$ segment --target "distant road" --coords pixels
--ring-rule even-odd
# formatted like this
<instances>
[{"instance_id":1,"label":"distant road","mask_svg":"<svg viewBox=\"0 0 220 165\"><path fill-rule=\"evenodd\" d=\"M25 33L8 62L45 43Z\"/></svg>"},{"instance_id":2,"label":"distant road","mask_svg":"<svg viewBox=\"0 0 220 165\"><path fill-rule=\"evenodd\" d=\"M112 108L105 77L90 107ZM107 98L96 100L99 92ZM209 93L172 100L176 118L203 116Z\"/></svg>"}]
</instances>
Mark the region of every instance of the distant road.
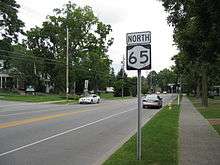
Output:
<instances>
[{"instance_id":1,"label":"distant road","mask_svg":"<svg viewBox=\"0 0 220 165\"><path fill-rule=\"evenodd\" d=\"M100 164L118 145L135 131L137 126L137 99L129 99L125 100L104 101L100 104L84 105L77 104L73 105L42 104L0 101L0 165L87 165ZM143 120L147 121L155 115L160 110L154 109L143 109ZM162 96L165 104L176 96L174 96L168 94Z\"/></svg>"}]
</instances>

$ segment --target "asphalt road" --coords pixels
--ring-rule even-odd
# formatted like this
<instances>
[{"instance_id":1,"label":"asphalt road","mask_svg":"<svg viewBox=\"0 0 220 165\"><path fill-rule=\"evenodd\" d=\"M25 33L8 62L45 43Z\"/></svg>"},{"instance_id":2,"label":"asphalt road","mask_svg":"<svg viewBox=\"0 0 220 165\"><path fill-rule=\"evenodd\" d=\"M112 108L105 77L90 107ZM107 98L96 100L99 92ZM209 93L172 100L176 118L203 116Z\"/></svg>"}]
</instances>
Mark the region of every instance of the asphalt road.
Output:
<instances>
[{"instance_id":1,"label":"asphalt road","mask_svg":"<svg viewBox=\"0 0 220 165\"><path fill-rule=\"evenodd\" d=\"M137 99L129 99L125 100L104 101L99 104L87 105L62 105L50 104L28 103L24 103L0 101L0 165L83 165L99 164L131 135L136 131L137 125ZM155 109L143 109L143 121L146 122L156 114L159 110ZM165 104L176 97L168 94L162 96Z\"/></svg>"}]
</instances>

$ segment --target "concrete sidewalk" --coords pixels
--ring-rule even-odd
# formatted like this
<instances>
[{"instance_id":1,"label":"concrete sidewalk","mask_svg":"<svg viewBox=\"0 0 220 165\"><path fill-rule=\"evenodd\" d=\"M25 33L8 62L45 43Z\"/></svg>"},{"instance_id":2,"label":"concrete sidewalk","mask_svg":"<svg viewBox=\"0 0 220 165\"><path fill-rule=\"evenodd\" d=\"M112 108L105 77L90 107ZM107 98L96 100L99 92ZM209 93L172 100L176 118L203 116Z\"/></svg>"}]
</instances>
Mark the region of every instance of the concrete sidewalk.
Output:
<instances>
[{"instance_id":1,"label":"concrete sidewalk","mask_svg":"<svg viewBox=\"0 0 220 165\"><path fill-rule=\"evenodd\" d=\"M205 118L198 112L189 100L188 98L184 97L183 98L181 103L180 124L179 122L180 128L180 159L179 164L182 165L220 165L220 137L218 134Z\"/></svg>"}]
</instances>

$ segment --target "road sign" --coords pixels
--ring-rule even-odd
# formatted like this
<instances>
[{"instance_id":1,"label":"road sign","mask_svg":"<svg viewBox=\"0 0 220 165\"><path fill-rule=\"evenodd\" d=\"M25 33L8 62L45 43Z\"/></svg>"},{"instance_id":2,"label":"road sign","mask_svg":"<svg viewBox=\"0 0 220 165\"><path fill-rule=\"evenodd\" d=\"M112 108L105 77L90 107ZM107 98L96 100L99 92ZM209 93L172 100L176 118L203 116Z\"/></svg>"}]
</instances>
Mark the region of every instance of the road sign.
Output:
<instances>
[{"instance_id":1,"label":"road sign","mask_svg":"<svg viewBox=\"0 0 220 165\"><path fill-rule=\"evenodd\" d=\"M151 44L150 46L151 40L151 34L152 33L149 31L144 32L126 33L126 41L127 45L126 50L127 48L126 55L127 59L126 57L127 70L138 70L137 86L138 106L138 120L137 139L137 159L140 160L141 158L141 131L142 111L141 106L142 108L141 95L141 70L147 70L151 69Z\"/></svg>"},{"instance_id":2,"label":"road sign","mask_svg":"<svg viewBox=\"0 0 220 165\"><path fill-rule=\"evenodd\" d=\"M84 87L85 90L88 91L88 88L89 80L85 80Z\"/></svg>"},{"instance_id":3,"label":"road sign","mask_svg":"<svg viewBox=\"0 0 220 165\"><path fill-rule=\"evenodd\" d=\"M147 70L151 69L151 44L150 46L151 40L151 32L149 31L144 31L146 32L141 32L127 33L126 36L127 49L126 54L127 60L127 70Z\"/></svg>"},{"instance_id":4,"label":"road sign","mask_svg":"<svg viewBox=\"0 0 220 165\"><path fill-rule=\"evenodd\" d=\"M146 32L141 32L127 33L126 38L127 45L141 45L145 44L143 45L150 44L151 42L151 32L149 31L144 31Z\"/></svg>"},{"instance_id":5,"label":"road sign","mask_svg":"<svg viewBox=\"0 0 220 165\"><path fill-rule=\"evenodd\" d=\"M127 46L127 54L126 52L127 58L127 70L146 70L151 69L151 45L147 44L149 45Z\"/></svg>"},{"instance_id":6,"label":"road sign","mask_svg":"<svg viewBox=\"0 0 220 165\"><path fill-rule=\"evenodd\" d=\"M3 69L4 65L4 61L2 60L0 60L0 69Z\"/></svg>"}]
</instances>

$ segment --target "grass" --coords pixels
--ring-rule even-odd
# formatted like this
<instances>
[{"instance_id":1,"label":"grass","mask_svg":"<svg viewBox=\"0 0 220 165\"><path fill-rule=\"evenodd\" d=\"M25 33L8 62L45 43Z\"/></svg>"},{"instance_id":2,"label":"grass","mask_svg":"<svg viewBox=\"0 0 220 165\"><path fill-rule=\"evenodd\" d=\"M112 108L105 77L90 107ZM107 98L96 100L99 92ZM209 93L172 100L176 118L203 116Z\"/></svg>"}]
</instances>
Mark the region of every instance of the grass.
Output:
<instances>
[{"instance_id":1,"label":"grass","mask_svg":"<svg viewBox=\"0 0 220 165\"><path fill-rule=\"evenodd\" d=\"M101 99L113 100L122 99L122 97L114 97L113 93L101 93L100 98L101 96ZM123 99L128 99L133 97L131 96L126 96L128 97L123 97Z\"/></svg>"},{"instance_id":2,"label":"grass","mask_svg":"<svg viewBox=\"0 0 220 165\"><path fill-rule=\"evenodd\" d=\"M5 96L0 96L0 98L1 100L16 101L34 102L40 102L55 101L60 101L64 99L58 96L35 96L23 95L25 96L21 95L3 95Z\"/></svg>"},{"instance_id":3,"label":"grass","mask_svg":"<svg viewBox=\"0 0 220 165\"><path fill-rule=\"evenodd\" d=\"M20 95L16 93L9 92L5 93L7 92L1 92L0 95L0 99L3 100L12 101L16 101L33 102L44 102L57 101L57 103L63 104L67 103L65 96L55 95ZM68 103L69 103L72 102L70 103L76 102L77 99L78 101L78 98L72 97L71 96Z\"/></svg>"},{"instance_id":4,"label":"grass","mask_svg":"<svg viewBox=\"0 0 220 165\"><path fill-rule=\"evenodd\" d=\"M189 98L192 102L193 104L196 108L206 119L215 118L220 118L220 99L209 99L208 102L209 102L208 107L202 107L201 101L197 99L194 97L189 97Z\"/></svg>"},{"instance_id":5,"label":"grass","mask_svg":"<svg viewBox=\"0 0 220 165\"><path fill-rule=\"evenodd\" d=\"M202 107L201 101L197 99L194 97L189 97L190 101L191 100L193 104L200 113L207 119L214 119L219 118L220 120L220 97L216 97L213 99L209 99L208 102L208 107ZM216 125L214 126L213 126L220 135L220 125Z\"/></svg>"},{"instance_id":6,"label":"grass","mask_svg":"<svg viewBox=\"0 0 220 165\"><path fill-rule=\"evenodd\" d=\"M213 125L214 129L220 134L220 125Z\"/></svg>"},{"instance_id":7,"label":"grass","mask_svg":"<svg viewBox=\"0 0 220 165\"><path fill-rule=\"evenodd\" d=\"M130 139L105 162L104 161L104 165L161 165L159 164L168 165L178 165L178 130L179 112L179 107L175 104L172 105L172 111L167 106L161 111L152 118L142 129L142 160L136 160L136 136L134 136Z\"/></svg>"}]
</instances>

